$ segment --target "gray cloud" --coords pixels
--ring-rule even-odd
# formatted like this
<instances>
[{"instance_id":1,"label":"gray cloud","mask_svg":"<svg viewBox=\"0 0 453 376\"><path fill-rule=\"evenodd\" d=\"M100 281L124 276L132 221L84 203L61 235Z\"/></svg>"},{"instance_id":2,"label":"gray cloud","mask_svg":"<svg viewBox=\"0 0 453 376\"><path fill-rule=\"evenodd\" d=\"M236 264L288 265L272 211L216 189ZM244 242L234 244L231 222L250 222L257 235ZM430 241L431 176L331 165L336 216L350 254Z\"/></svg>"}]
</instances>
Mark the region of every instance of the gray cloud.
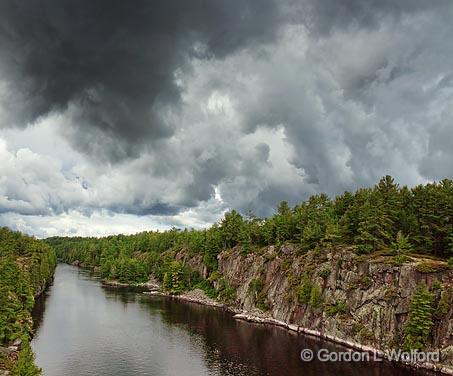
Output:
<instances>
[{"instance_id":1,"label":"gray cloud","mask_svg":"<svg viewBox=\"0 0 453 376\"><path fill-rule=\"evenodd\" d=\"M292 5L293 11L297 10L298 17L303 20L312 32L323 35L331 33L339 29L350 29L379 28L383 20L390 18L393 21L400 22L404 16L416 14L421 12L432 11L436 11L436 15L442 15L442 9L447 9L452 6L450 0L438 0L430 2L422 0L401 0L397 1L389 0L313 0L299 1L295 0Z\"/></svg>"},{"instance_id":2,"label":"gray cloud","mask_svg":"<svg viewBox=\"0 0 453 376\"><path fill-rule=\"evenodd\" d=\"M383 175L392 174L400 183L412 185L451 176L453 116L451 105L453 98L452 63L453 3L444 1L307 1L260 2L252 0L233 4L219 1L171 3L137 2L137 9L119 3L92 2L81 8L78 2L41 2L43 6L27 13L25 6L0 4L0 45L0 119L2 126L17 126L0 132L8 144L0 150L3 163L0 167L0 216L5 223L13 212L24 217L24 228L40 227L41 234L64 230L52 220L47 228L43 218L73 216L67 227L72 228L83 222L86 234L91 231L79 215L89 215L106 231L104 215L122 221L137 216L157 218L160 225L202 226L218 219L228 207L264 216L271 214L279 201L286 200L294 204L320 191L333 195L348 189L372 185ZM38 125L19 131L27 123L35 121Z\"/></svg>"},{"instance_id":3,"label":"gray cloud","mask_svg":"<svg viewBox=\"0 0 453 376\"><path fill-rule=\"evenodd\" d=\"M0 4L0 75L4 81L6 93L1 96L3 111L0 126L23 126L54 111L65 111L70 107L70 115L76 131L70 132L73 145L82 151L115 161L140 155L140 145L171 136L175 130L164 118L164 114L174 111L180 97L179 89L175 83L174 74L176 69L184 70L188 56L204 56L212 58L221 58L250 43L271 39L279 25L279 12L272 0L220 1L136 1L132 4L120 0L79 2L74 0L47 0L38 2L16 1L5 1Z\"/></svg>"}]
</instances>

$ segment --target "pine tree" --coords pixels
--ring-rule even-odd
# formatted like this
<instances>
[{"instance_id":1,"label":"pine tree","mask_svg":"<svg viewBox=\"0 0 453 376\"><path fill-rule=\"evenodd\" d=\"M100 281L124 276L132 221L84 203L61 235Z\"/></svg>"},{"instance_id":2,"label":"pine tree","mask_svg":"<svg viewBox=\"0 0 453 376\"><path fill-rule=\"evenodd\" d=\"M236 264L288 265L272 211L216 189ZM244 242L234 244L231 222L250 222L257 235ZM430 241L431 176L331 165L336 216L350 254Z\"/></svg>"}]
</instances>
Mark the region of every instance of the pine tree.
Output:
<instances>
[{"instance_id":1,"label":"pine tree","mask_svg":"<svg viewBox=\"0 0 453 376\"><path fill-rule=\"evenodd\" d=\"M396 241L392 243L392 249L398 254L404 254L409 253L413 251L413 247L409 240L409 237L404 235L402 231L398 231L396 238Z\"/></svg>"},{"instance_id":2,"label":"pine tree","mask_svg":"<svg viewBox=\"0 0 453 376\"><path fill-rule=\"evenodd\" d=\"M390 243L391 235L391 231L390 231L392 223L383 209L382 204L378 197L371 195L368 201L360 209L358 217L358 224L357 235L354 242L358 245L358 249L360 253L369 253L384 247Z\"/></svg>"},{"instance_id":3,"label":"pine tree","mask_svg":"<svg viewBox=\"0 0 453 376\"><path fill-rule=\"evenodd\" d=\"M401 198L399 186L390 175L387 175L381 179L375 188L376 191L380 198L382 210L384 211L387 218L388 218L392 225L389 229L391 238L395 237L397 232L400 228L400 221L399 221L401 213Z\"/></svg>"},{"instance_id":4,"label":"pine tree","mask_svg":"<svg viewBox=\"0 0 453 376\"><path fill-rule=\"evenodd\" d=\"M433 324L432 315L433 308L432 307L434 297L433 294L428 291L426 285L422 284L418 289L411 301L409 316L404 328L404 332L405 336L403 345L405 349L415 349L420 350L425 348Z\"/></svg>"}]
</instances>

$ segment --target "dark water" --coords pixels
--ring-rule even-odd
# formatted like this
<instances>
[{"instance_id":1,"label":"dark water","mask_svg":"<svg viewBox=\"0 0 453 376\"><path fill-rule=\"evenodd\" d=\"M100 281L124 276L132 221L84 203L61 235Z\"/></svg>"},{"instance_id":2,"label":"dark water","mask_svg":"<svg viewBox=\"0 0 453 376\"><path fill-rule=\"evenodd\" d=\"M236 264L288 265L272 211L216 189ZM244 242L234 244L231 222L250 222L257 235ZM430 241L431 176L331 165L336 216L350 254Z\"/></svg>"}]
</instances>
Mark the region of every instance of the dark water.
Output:
<instances>
[{"instance_id":1,"label":"dark water","mask_svg":"<svg viewBox=\"0 0 453 376\"><path fill-rule=\"evenodd\" d=\"M56 271L54 284L38 303L35 310L36 333L32 343L38 365L42 367L46 376L104 375L108 376L153 375L157 376L170 375L198 376L203 375L273 375L277 376L288 375L364 375L401 376L415 373L386 363L330 363L315 361L303 364L298 354L305 348L316 350L325 347L331 350L345 351L344 348L307 337L297 335L277 327L255 325L232 319L231 314L222 310L160 297L151 297L135 292L110 289L101 286L100 281L88 272L66 265L59 265Z\"/></svg>"}]
</instances>

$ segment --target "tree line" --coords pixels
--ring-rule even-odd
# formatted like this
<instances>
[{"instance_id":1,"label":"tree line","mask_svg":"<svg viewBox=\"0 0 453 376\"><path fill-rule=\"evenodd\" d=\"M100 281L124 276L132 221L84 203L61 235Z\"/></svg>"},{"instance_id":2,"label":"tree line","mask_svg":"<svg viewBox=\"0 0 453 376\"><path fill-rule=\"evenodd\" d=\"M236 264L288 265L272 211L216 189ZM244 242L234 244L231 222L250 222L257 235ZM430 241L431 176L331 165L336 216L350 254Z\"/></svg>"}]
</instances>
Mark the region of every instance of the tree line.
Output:
<instances>
[{"instance_id":1,"label":"tree line","mask_svg":"<svg viewBox=\"0 0 453 376\"><path fill-rule=\"evenodd\" d=\"M174 228L164 232L152 231L129 235L118 235L101 238L61 237L48 238L47 242L55 248L59 257L68 263L78 260L88 266L98 266L104 276L126 282L143 282L151 272L163 281L165 274L168 282L170 275L186 275L185 279L200 280L174 265L174 252L184 249L192 255L201 255L210 274L217 270L217 256L222 250L237 247L245 254L269 245L275 245L277 250L286 243L296 244L301 252L344 245L355 246L358 254L369 254L382 250L390 250L398 254L424 254L445 259L453 257L453 181L446 179L439 182L416 186L411 189L406 186L400 187L391 176L384 176L374 187L358 189L354 192L346 192L333 198L323 194L314 195L307 200L293 207L282 201L273 216L264 219L251 215L244 216L234 210L227 212L222 220L209 228L201 230L187 229L181 230Z\"/></svg>"},{"instance_id":2,"label":"tree line","mask_svg":"<svg viewBox=\"0 0 453 376\"><path fill-rule=\"evenodd\" d=\"M20 343L20 350L17 360L14 354L8 354L8 351L0 351L0 368L9 370L11 375L20 376L26 375L31 376L40 374L40 370L33 364L33 354L29 344L32 332L32 326L31 311L34 305L35 295L41 291L52 278L56 263L55 253L48 245L43 242L10 230L6 228L0 228L0 346L4 349L15 343Z\"/></svg>"}]
</instances>

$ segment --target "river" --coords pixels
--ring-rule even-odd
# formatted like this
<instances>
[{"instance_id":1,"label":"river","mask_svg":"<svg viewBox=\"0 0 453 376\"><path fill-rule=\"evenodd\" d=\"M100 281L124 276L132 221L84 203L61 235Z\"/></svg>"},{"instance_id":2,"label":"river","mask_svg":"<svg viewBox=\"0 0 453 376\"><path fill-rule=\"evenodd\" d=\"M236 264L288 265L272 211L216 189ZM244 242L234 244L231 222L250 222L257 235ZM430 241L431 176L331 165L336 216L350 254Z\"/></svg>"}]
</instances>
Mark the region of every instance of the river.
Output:
<instances>
[{"instance_id":1,"label":"river","mask_svg":"<svg viewBox=\"0 0 453 376\"><path fill-rule=\"evenodd\" d=\"M312 375L352 375L399 376L414 375L414 371L409 371L385 362L302 362L300 358L301 350L307 348L316 352L323 347L331 351L347 351L343 348L310 337L298 335L281 328L247 323L233 319L231 313L219 309L162 297L153 297L134 291L104 287L98 278L90 272L68 265L58 264L53 284L37 302L34 312L35 334L32 344L38 366L42 368L45 376L126 376L131 375L174 376L231 375L238 376L269 375L273 376Z\"/></svg>"}]
</instances>

